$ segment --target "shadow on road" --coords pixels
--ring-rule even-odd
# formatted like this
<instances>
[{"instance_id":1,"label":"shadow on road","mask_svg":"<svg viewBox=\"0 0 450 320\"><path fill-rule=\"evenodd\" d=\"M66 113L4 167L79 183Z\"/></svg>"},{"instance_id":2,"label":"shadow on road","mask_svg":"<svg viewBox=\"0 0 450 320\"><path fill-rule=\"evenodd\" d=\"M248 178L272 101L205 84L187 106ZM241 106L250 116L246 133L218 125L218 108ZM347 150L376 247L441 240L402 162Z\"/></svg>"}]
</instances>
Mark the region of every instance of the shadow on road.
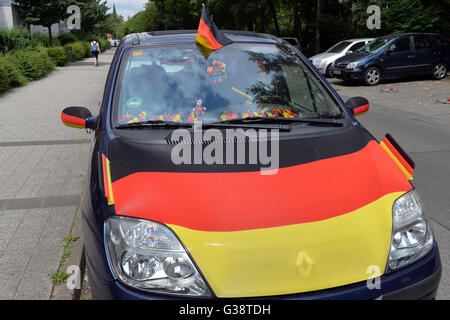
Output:
<instances>
[{"instance_id":1,"label":"shadow on road","mask_svg":"<svg viewBox=\"0 0 450 320\"><path fill-rule=\"evenodd\" d=\"M90 66L94 67L94 63L91 61L77 61L79 62L75 62L68 64L71 66ZM108 62L103 62L99 61L99 67L104 66L108 66L112 63Z\"/></svg>"}]
</instances>

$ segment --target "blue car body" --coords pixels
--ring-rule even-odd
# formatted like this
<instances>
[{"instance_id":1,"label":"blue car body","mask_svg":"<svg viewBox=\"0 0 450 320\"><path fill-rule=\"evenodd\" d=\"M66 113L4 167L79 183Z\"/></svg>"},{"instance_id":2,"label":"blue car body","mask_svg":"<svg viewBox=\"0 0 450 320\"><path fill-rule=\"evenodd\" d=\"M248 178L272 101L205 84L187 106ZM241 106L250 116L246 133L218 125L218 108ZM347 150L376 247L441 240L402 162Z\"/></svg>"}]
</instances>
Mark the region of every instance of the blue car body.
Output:
<instances>
[{"instance_id":1,"label":"blue car body","mask_svg":"<svg viewBox=\"0 0 450 320\"><path fill-rule=\"evenodd\" d=\"M142 45L192 41L196 35L191 32L177 32L155 36L148 34L131 35L124 38L121 42L114 56L107 79L100 112L96 120L95 140L83 197L82 208L82 215L86 260L88 268L91 288L93 297L97 299L173 299L173 297L150 293L134 289L124 285L117 279L109 262L105 240L105 222L110 216L115 215L114 206L109 206L102 190L101 154L109 155L108 146L115 137L111 125L111 117L112 103L120 66L124 54L130 47ZM380 289L372 289L368 288L366 281L329 289L303 293L265 297L261 299L392 299L434 299L437 291L441 274L441 264L437 244L434 243L433 249L425 256L418 261L395 272L380 277ZM352 115L351 111L339 97L332 87L319 72L315 71L330 91L336 96L355 126L365 130ZM267 39L255 33L235 33L232 40L261 41ZM301 55L304 62L310 66L311 70L315 70L307 58ZM268 41L283 41L271 36Z\"/></svg>"},{"instance_id":2,"label":"blue car body","mask_svg":"<svg viewBox=\"0 0 450 320\"><path fill-rule=\"evenodd\" d=\"M370 68L377 68L380 72L380 81L384 80L417 75L433 75L433 67L441 63L445 65L447 69L450 61L450 41L443 36L436 34L427 34L415 33L413 34L399 34L391 35L379 38L387 41L385 45L372 52L356 52L345 56L335 61L332 67L333 76L342 80L355 81L362 81L366 80L367 72ZM348 65L353 62L358 62L357 68L348 68ZM401 48L394 45L403 41L406 45ZM392 47L396 50L388 50ZM370 85L378 84L378 82Z\"/></svg>"}]
</instances>

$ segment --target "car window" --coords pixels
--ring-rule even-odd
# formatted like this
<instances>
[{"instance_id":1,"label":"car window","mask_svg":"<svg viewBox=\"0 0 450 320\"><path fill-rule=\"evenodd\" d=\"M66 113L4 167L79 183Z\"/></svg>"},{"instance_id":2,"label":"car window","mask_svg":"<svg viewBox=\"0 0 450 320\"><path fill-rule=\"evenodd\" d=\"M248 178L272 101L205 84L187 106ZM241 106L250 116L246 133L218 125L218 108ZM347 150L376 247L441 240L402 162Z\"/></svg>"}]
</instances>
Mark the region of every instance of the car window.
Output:
<instances>
[{"instance_id":1,"label":"car window","mask_svg":"<svg viewBox=\"0 0 450 320\"><path fill-rule=\"evenodd\" d=\"M326 51L326 52L331 53L338 53L342 52L345 48L349 46L352 43L349 41L343 41L338 43Z\"/></svg>"},{"instance_id":2,"label":"car window","mask_svg":"<svg viewBox=\"0 0 450 320\"><path fill-rule=\"evenodd\" d=\"M434 47L441 47L445 46L445 43L443 38L439 36L435 36L429 35L427 37L431 43L432 43Z\"/></svg>"},{"instance_id":3,"label":"car window","mask_svg":"<svg viewBox=\"0 0 450 320\"><path fill-rule=\"evenodd\" d=\"M414 37L415 50L428 49L433 47L433 43L431 37L430 38L423 36L414 36Z\"/></svg>"},{"instance_id":4,"label":"car window","mask_svg":"<svg viewBox=\"0 0 450 320\"><path fill-rule=\"evenodd\" d=\"M387 38L378 38L368 43L360 48L361 49L355 50L358 52L373 53L379 50L388 43L391 39Z\"/></svg>"},{"instance_id":5,"label":"car window","mask_svg":"<svg viewBox=\"0 0 450 320\"><path fill-rule=\"evenodd\" d=\"M398 52L402 52L409 51L411 50L410 41L409 37L404 37L399 39L389 46L388 50L395 53Z\"/></svg>"},{"instance_id":6,"label":"car window","mask_svg":"<svg viewBox=\"0 0 450 320\"><path fill-rule=\"evenodd\" d=\"M353 51L353 52L359 49L360 48L366 44L363 42L359 42L350 47L349 51Z\"/></svg>"},{"instance_id":7,"label":"car window","mask_svg":"<svg viewBox=\"0 0 450 320\"><path fill-rule=\"evenodd\" d=\"M118 89L115 94L114 119L117 124L155 120L164 120L191 123L195 121L215 122L252 116L271 117L338 117L342 115L341 109L312 71L308 68L297 54L285 46L261 44L242 44L234 43L212 53L206 60L194 44L138 47L128 50L121 65Z\"/></svg>"}]
</instances>

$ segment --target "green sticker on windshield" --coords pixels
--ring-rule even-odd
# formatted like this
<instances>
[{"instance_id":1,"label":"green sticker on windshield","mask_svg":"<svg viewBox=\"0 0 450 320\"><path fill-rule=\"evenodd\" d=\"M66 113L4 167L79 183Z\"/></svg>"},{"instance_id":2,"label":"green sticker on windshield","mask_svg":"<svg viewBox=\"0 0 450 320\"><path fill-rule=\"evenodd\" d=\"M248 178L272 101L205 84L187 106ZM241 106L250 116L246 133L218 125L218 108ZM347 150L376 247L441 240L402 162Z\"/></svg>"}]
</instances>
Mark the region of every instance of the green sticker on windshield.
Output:
<instances>
[{"instance_id":1,"label":"green sticker on windshield","mask_svg":"<svg viewBox=\"0 0 450 320\"><path fill-rule=\"evenodd\" d=\"M134 108L138 107L142 105L142 99L138 97L134 97L130 98L127 102L127 106L130 108Z\"/></svg>"}]
</instances>

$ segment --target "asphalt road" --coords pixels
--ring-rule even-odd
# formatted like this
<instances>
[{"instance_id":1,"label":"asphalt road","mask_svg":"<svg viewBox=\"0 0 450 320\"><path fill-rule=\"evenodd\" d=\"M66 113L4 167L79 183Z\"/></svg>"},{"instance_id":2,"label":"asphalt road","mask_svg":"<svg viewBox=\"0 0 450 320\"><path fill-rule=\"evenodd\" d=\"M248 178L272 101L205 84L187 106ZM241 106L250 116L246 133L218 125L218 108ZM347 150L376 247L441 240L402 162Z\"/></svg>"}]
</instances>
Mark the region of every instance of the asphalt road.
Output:
<instances>
[{"instance_id":1,"label":"asphalt road","mask_svg":"<svg viewBox=\"0 0 450 320\"><path fill-rule=\"evenodd\" d=\"M450 116L450 104L438 104L437 100L450 98L450 76L446 79L441 81L434 81L426 79L414 80L403 80L392 82L376 87L369 87L357 85L347 85L336 79L328 79L344 100L352 96L362 96L368 98L371 103L370 111L357 119L378 139L382 139L386 133L390 133L412 158L416 164L413 183L420 194L425 205L426 213L431 223L434 233L439 245L443 270L437 299L450 299ZM395 89L393 93L381 91Z\"/></svg>"}]
</instances>

